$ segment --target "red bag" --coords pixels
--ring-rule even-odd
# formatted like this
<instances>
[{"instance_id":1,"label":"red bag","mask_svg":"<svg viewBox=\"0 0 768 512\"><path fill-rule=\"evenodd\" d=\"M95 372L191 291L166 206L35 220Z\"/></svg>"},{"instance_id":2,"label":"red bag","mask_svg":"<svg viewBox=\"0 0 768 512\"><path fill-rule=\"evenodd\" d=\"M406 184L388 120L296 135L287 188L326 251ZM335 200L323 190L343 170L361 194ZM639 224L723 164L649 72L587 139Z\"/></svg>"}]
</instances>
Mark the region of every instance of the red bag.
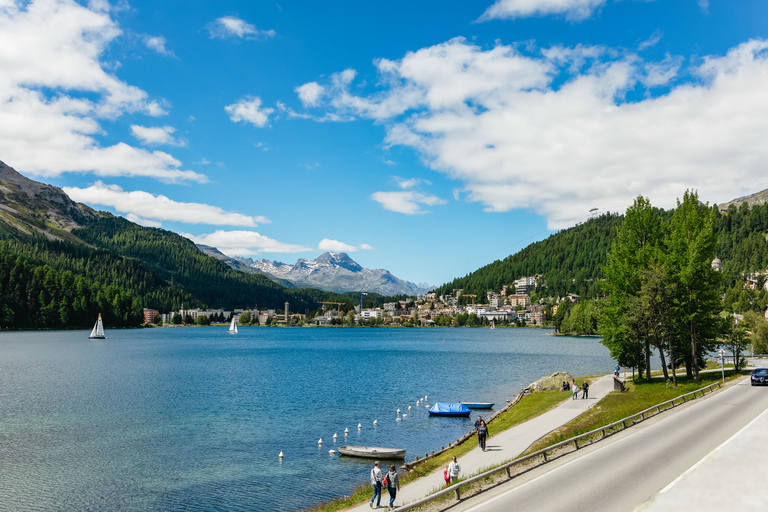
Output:
<instances>
[{"instance_id":1,"label":"red bag","mask_svg":"<svg viewBox=\"0 0 768 512\"><path fill-rule=\"evenodd\" d=\"M382 486L384 487L388 487L389 485L389 481L388 476L389 475L385 476L382 482Z\"/></svg>"},{"instance_id":2,"label":"red bag","mask_svg":"<svg viewBox=\"0 0 768 512\"><path fill-rule=\"evenodd\" d=\"M448 474L448 469L444 470L444 479L447 486L450 482L450 477Z\"/></svg>"}]
</instances>

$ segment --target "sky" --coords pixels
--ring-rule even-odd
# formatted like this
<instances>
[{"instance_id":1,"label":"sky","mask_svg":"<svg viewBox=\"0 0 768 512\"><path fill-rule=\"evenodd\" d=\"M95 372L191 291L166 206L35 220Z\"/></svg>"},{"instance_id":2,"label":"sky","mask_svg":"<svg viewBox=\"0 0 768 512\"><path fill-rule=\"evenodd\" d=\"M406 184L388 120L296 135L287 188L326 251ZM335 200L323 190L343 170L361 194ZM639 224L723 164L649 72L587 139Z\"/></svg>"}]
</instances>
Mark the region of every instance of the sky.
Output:
<instances>
[{"instance_id":1,"label":"sky","mask_svg":"<svg viewBox=\"0 0 768 512\"><path fill-rule=\"evenodd\" d=\"M657 206L670 209L688 188L698 190L701 199L713 205L768 188L768 8L765 0L453 0L408 2L222 1L0 0L0 159L29 178L62 187L72 199L147 226L162 227L232 255L294 263L299 258L313 259L325 251L346 252L366 268L385 268L401 279L439 285L514 253L533 242L588 219L591 212L622 212L641 194Z\"/></svg>"}]
</instances>

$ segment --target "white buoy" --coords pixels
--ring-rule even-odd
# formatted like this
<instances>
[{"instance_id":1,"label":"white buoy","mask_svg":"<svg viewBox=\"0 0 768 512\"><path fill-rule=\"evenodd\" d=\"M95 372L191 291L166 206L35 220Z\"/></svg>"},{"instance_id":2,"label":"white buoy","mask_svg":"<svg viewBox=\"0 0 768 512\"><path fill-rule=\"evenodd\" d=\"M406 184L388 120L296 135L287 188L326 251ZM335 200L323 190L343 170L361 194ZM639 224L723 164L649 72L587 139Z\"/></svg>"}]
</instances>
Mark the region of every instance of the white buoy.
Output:
<instances>
[{"instance_id":1,"label":"white buoy","mask_svg":"<svg viewBox=\"0 0 768 512\"><path fill-rule=\"evenodd\" d=\"M348 432L348 428L345 428L344 432L346 436L347 433L348 435L349 430Z\"/></svg>"},{"instance_id":2,"label":"white buoy","mask_svg":"<svg viewBox=\"0 0 768 512\"><path fill-rule=\"evenodd\" d=\"M396 421L399 422L401 421L401 418L397 417L399 418L396 418Z\"/></svg>"},{"instance_id":3,"label":"white buoy","mask_svg":"<svg viewBox=\"0 0 768 512\"><path fill-rule=\"evenodd\" d=\"M336 453L336 451L332 449L327 452L332 455Z\"/></svg>"},{"instance_id":4,"label":"white buoy","mask_svg":"<svg viewBox=\"0 0 768 512\"><path fill-rule=\"evenodd\" d=\"M408 408L409 412L411 410L411 406L409 404Z\"/></svg>"},{"instance_id":5,"label":"white buoy","mask_svg":"<svg viewBox=\"0 0 768 512\"><path fill-rule=\"evenodd\" d=\"M323 443L323 441L321 437L318 441L318 445L322 445Z\"/></svg>"},{"instance_id":6,"label":"white buoy","mask_svg":"<svg viewBox=\"0 0 768 512\"><path fill-rule=\"evenodd\" d=\"M401 412L399 408L398 407L397 411L398 416Z\"/></svg>"},{"instance_id":7,"label":"white buoy","mask_svg":"<svg viewBox=\"0 0 768 512\"><path fill-rule=\"evenodd\" d=\"M338 435L337 437L337 433L334 433L333 438L334 440L337 439Z\"/></svg>"},{"instance_id":8,"label":"white buoy","mask_svg":"<svg viewBox=\"0 0 768 512\"><path fill-rule=\"evenodd\" d=\"M430 407L427 403L427 405L425 405L425 408L429 408Z\"/></svg>"},{"instance_id":9,"label":"white buoy","mask_svg":"<svg viewBox=\"0 0 768 512\"><path fill-rule=\"evenodd\" d=\"M278 456L278 457L282 459L283 457L284 459L284 455L282 451L281 450Z\"/></svg>"},{"instance_id":10,"label":"white buoy","mask_svg":"<svg viewBox=\"0 0 768 512\"><path fill-rule=\"evenodd\" d=\"M404 413L403 416L403 418L408 416L407 415L407 414Z\"/></svg>"},{"instance_id":11,"label":"white buoy","mask_svg":"<svg viewBox=\"0 0 768 512\"><path fill-rule=\"evenodd\" d=\"M358 430L361 430L362 428L362 426L360 422L358 425Z\"/></svg>"},{"instance_id":12,"label":"white buoy","mask_svg":"<svg viewBox=\"0 0 768 512\"><path fill-rule=\"evenodd\" d=\"M425 400L428 399L428 396L425 395L425 399L424 397Z\"/></svg>"},{"instance_id":13,"label":"white buoy","mask_svg":"<svg viewBox=\"0 0 768 512\"><path fill-rule=\"evenodd\" d=\"M377 420L374 420L373 425L376 426L377 424Z\"/></svg>"}]
</instances>

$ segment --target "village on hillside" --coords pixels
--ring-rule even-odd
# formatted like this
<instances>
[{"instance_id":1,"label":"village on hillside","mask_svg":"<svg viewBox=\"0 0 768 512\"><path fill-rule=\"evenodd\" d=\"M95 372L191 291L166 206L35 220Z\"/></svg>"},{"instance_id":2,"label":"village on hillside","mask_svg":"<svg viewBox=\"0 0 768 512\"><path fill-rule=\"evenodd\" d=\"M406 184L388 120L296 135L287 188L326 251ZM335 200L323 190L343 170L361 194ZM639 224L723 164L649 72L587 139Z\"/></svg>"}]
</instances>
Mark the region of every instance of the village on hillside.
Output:
<instances>
[{"instance_id":1,"label":"village on hillside","mask_svg":"<svg viewBox=\"0 0 768 512\"><path fill-rule=\"evenodd\" d=\"M325 303L314 316L290 311L290 304L286 302L284 310L250 308L229 310L225 309L184 309L164 314L152 309L144 309L144 320L146 324L192 324L203 325L229 322L234 315L240 325L383 325L431 326L528 325L542 326L557 313L558 308L563 301L578 303L580 297L575 294L554 298L547 297L532 302L530 293L538 287L546 288L542 275L518 278L511 286L504 286L498 291L489 291L484 298L464 293L462 289L456 289L452 295L423 294L409 299L384 303L382 307L361 309L359 305L345 313L341 308L342 303Z\"/></svg>"}]
</instances>

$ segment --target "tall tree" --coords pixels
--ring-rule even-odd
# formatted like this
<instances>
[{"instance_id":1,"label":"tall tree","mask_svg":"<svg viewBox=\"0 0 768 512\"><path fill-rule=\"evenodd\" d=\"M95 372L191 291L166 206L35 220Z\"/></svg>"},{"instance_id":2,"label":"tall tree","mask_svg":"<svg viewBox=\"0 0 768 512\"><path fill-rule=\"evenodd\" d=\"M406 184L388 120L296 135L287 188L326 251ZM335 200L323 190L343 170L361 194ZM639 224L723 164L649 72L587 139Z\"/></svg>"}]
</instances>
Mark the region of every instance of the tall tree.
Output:
<instances>
[{"instance_id":1,"label":"tall tree","mask_svg":"<svg viewBox=\"0 0 768 512\"><path fill-rule=\"evenodd\" d=\"M608 264L603 269L606 279L602 289L609 295L603 307L599 329L603 339L603 343L610 349L613 356L625 363L633 363L641 368L636 360L638 344L642 347L646 375L650 378L650 340L647 334L647 323L643 321L642 306L640 299L644 272L653 265L657 265L661 258L665 227L660 214L645 197L638 196L629 208L613 242L608 257Z\"/></svg>"},{"instance_id":2,"label":"tall tree","mask_svg":"<svg viewBox=\"0 0 768 512\"><path fill-rule=\"evenodd\" d=\"M686 190L682 203L679 199L672 218L668 240L669 254L669 266L674 287L672 298L672 310L680 339L686 339L690 347L690 351L685 360L687 375L699 381L699 363L704 353L715 348L718 336L723 332L723 324L718 317L721 307L719 289L721 275L712 268L711 262L716 256L717 240L714 230L715 210L700 202L696 192Z\"/></svg>"}]
</instances>

